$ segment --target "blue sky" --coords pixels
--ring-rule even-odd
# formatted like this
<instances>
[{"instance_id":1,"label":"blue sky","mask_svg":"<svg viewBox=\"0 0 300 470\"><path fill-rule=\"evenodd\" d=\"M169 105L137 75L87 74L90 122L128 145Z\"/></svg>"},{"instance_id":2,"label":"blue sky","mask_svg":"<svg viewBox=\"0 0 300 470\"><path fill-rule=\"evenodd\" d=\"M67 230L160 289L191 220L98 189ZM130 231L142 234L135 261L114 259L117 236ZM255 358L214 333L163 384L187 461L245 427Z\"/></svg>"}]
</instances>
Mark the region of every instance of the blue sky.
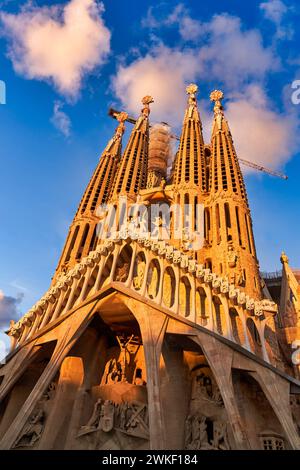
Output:
<instances>
[{"instance_id":1,"label":"blue sky","mask_svg":"<svg viewBox=\"0 0 300 470\"><path fill-rule=\"evenodd\" d=\"M221 88L225 93L224 105L239 155L268 167L284 171L290 178L286 181L256 172L247 172L245 176L254 225L258 255L262 270L272 271L280 268L279 254L283 248L290 257L291 266L300 266L299 237L300 222L299 211L299 120L300 106L291 102L291 83L300 78L299 22L300 8L297 1L273 0L243 2L239 0L167 2L110 0L99 4L94 0L20 2L7 0L0 2L0 80L5 81L7 89L6 105L0 105L0 201L0 328L5 327L8 317L21 315L46 291L55 268L73 215L98 158L115 128L115 123L106 114L111 104L135 114L140 110L140 98L148 93L155 97L151 116L153 121L165 120L179 133L186 100L184 87L193 80L199 85L199 102L204 124L205 138L209 139L212 114L208 96L212 89Z\"/></svg>"}]
</instances>

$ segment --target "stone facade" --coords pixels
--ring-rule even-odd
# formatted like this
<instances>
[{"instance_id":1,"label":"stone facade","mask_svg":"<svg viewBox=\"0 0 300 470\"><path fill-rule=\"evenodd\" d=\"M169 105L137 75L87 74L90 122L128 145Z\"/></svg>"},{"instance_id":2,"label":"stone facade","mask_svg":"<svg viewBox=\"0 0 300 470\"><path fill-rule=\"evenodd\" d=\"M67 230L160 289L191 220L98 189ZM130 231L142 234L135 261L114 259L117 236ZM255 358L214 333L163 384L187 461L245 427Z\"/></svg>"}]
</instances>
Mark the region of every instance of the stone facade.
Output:
<instances>
[{"instance_id":1,"label":"stone facade","mask_svg":"<svg viewBox=\"0 0 300 470\"><path fill-rule=\"evenodd\" d=\"M300 405L299 367L290 358L299 329L299 283L286 258L282 255L283 277L280 301L274 302L267 285L260 278L249 207L243 178L221 102L224 94L215 90L210 96L215 105L211 144L204 143L200 116L196 99L197 85L187 87L188 100L179 147L170 176L166 175L167 153L161 146L169 140L165 133L159 144L153 144L148 173L150 95L144 98L141 114L136 121L123 155L121 145L127 113L118 113L119 126L104 152L79 205L50 288L42 298L16 323L12 323L7 333L11 339L11 351L0 371L0 449L176 449L199 450L270 449L299 449ZM141 233L131 211L137 203L151 213L152 204L176 205L182 217L189 211L188 217L193 228L192 233L184 223L178 239L173 215L167 228L168 238L163 236L164 226L159 217L152 221L160 234L154 239ZM98 206L110 202L117 216L123 213L126 228L118 221L113 238L107 225L107 212ZM197 234L195 210L198 204L202 204L204 217L204 245L194 249L194 238ZM119 203L119 196L126 196L129 202L125 211ZM96 236L97 226L102 236Z\"/></svg>"}]
</instances>

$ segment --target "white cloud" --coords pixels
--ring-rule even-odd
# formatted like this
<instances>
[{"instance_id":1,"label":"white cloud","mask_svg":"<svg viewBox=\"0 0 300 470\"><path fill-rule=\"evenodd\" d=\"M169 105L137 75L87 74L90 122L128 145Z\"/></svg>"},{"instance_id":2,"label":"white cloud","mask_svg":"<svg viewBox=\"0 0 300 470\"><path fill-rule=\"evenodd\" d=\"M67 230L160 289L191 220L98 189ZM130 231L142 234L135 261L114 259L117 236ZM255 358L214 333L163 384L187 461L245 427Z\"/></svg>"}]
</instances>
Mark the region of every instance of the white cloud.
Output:
<instances>
[{"instance_id":1,"label":"white cloud","mask_svg":"<svg viewBox=\"0 0 300 470\"><path fill-rule=\"evenodd\" d=\"M239 157L273 168L281 167L293 154L298 143L296 135L297 118L287 112L278 112L267 98L264 91L264 83L268 74L281 68L273 48L264 46L261 34L257 29L245 29L239 18L223 14L212 17L211 21L202 24L201 36L197 45L192 48L185 45L175 48L153 44L146 55L135 58L129 63L120 65L113 80L113 87L124 108L135 114L139 113L141 96L151 94L154 99L151 115L152 121L168 121L178 133L186 104L185 86L192 81L200 82L200 100L201 98L201 83L215 82L217 87L221 85L227 97L225 103L226 113ZM212 121L212 110L207 97L205 107L201 101L199 107L204 126L206 141L209 139ZM164 24L176 22L180 30L179 17L185 10L181 7L163 20ZM149 20L152 27L157 27L153 10Z\"/></svg>"},{"instance_id":2,"label":"white cloud","mask_svg":"<svg viewBox=\"0 0 300 470\"><path fill-rule=\"evenodd\" d=\"M243 30L240 19L226 14L214 16L211 21L203 26L205 33L205 42L199 51L199 57L200 61L203 65L203 73L211 78L223 82L229 89L237 88L251 80L262 80L268 72L275 70L279 67L279 63L271 48L264 47L261 34L257 29Z\"/></svg>"},{"instance_id":3,"label":"white cloud","mask_svg":"<svg viewBox=\"0 0 300 470\"><path fill-rule=\"evenodd\" d=\"M142 26L147 27L151 29L155 29L160 28L163 26L171 27L169 26L178 26L179 32L182 38L187 41L195 41L201 36L202 32L201 22L192 18L190 15L189 11L184 4L180 3L174 9L171 13L164 13L163 4L159 4L154 7L152 6L148 9L146 17L142 21Z\"/></svg>"},{"instance_id":4,"label":"white cloud","mask_svg":"<svg viewBox=\"0 0 300 470\"><path fill-rule=\"evenodd\" d=\"M51 121L54 126L60 131L61 131L63 135L67 137L70 135L71 129L71 121L69 117L62 109L63 104L59 101L55 101L54 105L53 114L51 118Z\"/></svg>"},{"instance_id":5,"label":"white cloud","mask_svg":"<svg viewBox=\"0 0 300 470\"><path fill-rule=\"evenodd\" d=\"M153 95L155 102L152 107L154 119L170 120L170 124L177 125L182 119L182 113L186 102L184 94L185 85L198 78L222 82L225 88L240 90L252 80L263 80L266 73L278 67L278 62L271 49L264 47L260 33L256 30L248 30L244 31L239 18L221 14L213 17L211 21L202 25L202 44L193 48L170 48L163 45L152 45L145 56L137 58L127 65L122 64L118 69L113 81L114 92L130 112L137 112L140 99L143 95L149 93ZM179 15L178 9L173 11L173 16L169 15L165 21L174 22ZM150 24L154 24L155 17L150 16Z\"/></svg>"},{"instance_id":6,"label":"white cloud","mask_svg":"<svg viewBox=\"0 0 300 470\"><path fill-rule=\"evenodd\" d=\"M274 23L276 27L276 35L278 39L288 38L287 39L291 38L293 34L293 30L291 26L287 24L283 24L285 17L289 10L286 4L280 0L269 0L262 3L259 6L263 13L265 18Z\"/></svg>"},{"instance_id":7,"label":"white cloud","mask_svg":"<svg viewBox=\"0 0 300 470\"><path fill-rule=\"evenodd\" d=\"M238 156L245 159L273 169L282 167L283 164L290 159L299 143L296 130L297 122L293 115L278 112L267 99L261 87L253 85L247 88L241 96L237 95L230 101L226 105L226 109L225 113L228 120L233 137Z\"/></svg>"},{"instance_id":8,"label":"white cloud","mask_svg":"<svg viewBox=\"0 0 300 470\"><path fill-rule=\"evenodd\" d=\"M270 20L277 24L280 24L282 20L284 15L288 10L287 6L280 0L269 0L266 2L264 2L260 4L260 8L264 13L265 17Z\"/></svg>"},{"instance_id":9,"label":"white cloud","mask_svg":"<svg viewBox=\"0 0 300 470\"><path fill-rule=\"evenodd\" d=\"M151 106L151 116L152 120L164 121L169 120L172 125L177 125L182 121L186 100L184 89L188 83L196 78L198 66L197 54L190 50L181 51L160 45L155 47L145 56L137 59L127 66L123 65L119 66L117 73L113 80L113 87L117 96L128 111L137 114L141 107L141 98L149 93L154 98L154 102Z\"/></svg>"},{"instance_id":10,"label":"white cloud","mask_svg":"<svg viewBox=\"0 0 300 470\"><path fill-rule=\"evenodd\" d=\"M97 0L72 0L65 5L57 5L49 7L35 7L29 2L18 14L0 13L0 17L3 27L3 33L10 40L9 54L16 72L29 78L51 81L61 93L74 99L80 90L84 76L103 63L110 51L110 33L101 16L104 8L102 3L97 3Z\"/></svg>"}]
</instances>

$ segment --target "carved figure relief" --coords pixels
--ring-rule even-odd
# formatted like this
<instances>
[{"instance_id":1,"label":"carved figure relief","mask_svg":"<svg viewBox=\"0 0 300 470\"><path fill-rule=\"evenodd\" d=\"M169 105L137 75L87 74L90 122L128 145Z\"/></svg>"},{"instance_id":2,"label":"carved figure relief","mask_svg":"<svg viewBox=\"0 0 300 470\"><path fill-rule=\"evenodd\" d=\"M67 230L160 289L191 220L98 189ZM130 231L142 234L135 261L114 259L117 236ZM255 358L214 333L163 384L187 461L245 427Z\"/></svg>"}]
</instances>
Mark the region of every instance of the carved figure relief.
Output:
<instances>
[{"instance_id":1,"label":"carved figure relief","mask_svg":"<svg viewBox=\"0 0 300 470\"><path fill-rule=\"evenodd\" d=\"M185 449L190 450L229 450L230 446L227 433L227 423L219 420L212 420L203 415L198 415L193 416L189 415L186 420L185 425ZM212 437L210 438L208 431L208 426L210 423L210 433Z\"/></svg>"},{"instance_id":2,"label":"carved figure relief","mask_svg":"<svg viewBox=\"0 0 300 470\"><path fill-rule=\"evenodd\" d=\"M127 279L129 272L129 263L125 262L123 265L116 268L116 273L115 280L121 282L125 282Z\"/></svg>"},{"instance_id":3,"label":"carved figure relief","mask_svg":"<svg viewBox=\"0 0 300 470\"><path fill-rule=\"evenodd\" d=\"M30 416L20 436L17 440L13 446L13 448L26 447L33 447L40 438L43 432L45 424L46 418L45 406L46 402L52 400L55 394L56 390L56 382L51 382L48 388L39 401L36 408Z\"/></svg>"},{"instance_id":4,"label":"carved figure relief","mask_svg":"<svg viewBox=\"0 0 300 470\"><path fill-rule=\"evenodd\" d=\"M44 427L45 415L44 411L39 407L30 417L28 422L25 426L21 436L15 443L14 448L23 447L33 447L35 443L39 440L42 434Z\"/></svg>"},{"instance_id":5,"label":"carved figure relief","mask_svg":"<svg viewBox=\"0 0 300 470\"><path fill-rule=\"evenodd\" d=\"M117 404L109 400L102 400L101 398L97 400L94 406L93 412L87 424L81 427L77 437L87 435L96 431L101 431L108 433L114 429L120 431L133 437L137 437L145 439L149 439L149 424L148 407L146 404L135 401L130 403L126 402L119 404Z\"/></svg>"},{"instance_id":6,"label":"carved figure relief","mask_svg":"<svg viewBox=\"0 0 300 470\"><path fill-rule=\"evenodd\" d=\"M214 403L219 406L223 406L223 402L221 394L219 389L209 376L202 372L201 372L195 376L193 381L192 390L192 400L197 400L197 398L202 398L200 399L208 400Z\"/></svg>"},{"instance_id":7,"label":"carved figure relief","mask_svg":"<svg viewBox=\"0 0 300 470\"><path fill-rule=\"evenodd\" d=\"M133 282L134 288L138 290L142 287L144 279L145 263L145 262L140 259L137 259L135 267L134 277L133 278Z\"/></svg>"},{"instance_id":8,"label":"carved figure relief","mask_svg":"<svg viewBox=\"0 0 300 470\"><path fill-rule=\"evenodd\" d=\"M229 274L229 280L230 284L241 286L243 286L245 282L243 271L240 267L239 262L239 258L238 254L234 249L233 245L229 244L228 248L227 257L227 263L229 268L231 268Z\"/></svg>"}]
</instances>

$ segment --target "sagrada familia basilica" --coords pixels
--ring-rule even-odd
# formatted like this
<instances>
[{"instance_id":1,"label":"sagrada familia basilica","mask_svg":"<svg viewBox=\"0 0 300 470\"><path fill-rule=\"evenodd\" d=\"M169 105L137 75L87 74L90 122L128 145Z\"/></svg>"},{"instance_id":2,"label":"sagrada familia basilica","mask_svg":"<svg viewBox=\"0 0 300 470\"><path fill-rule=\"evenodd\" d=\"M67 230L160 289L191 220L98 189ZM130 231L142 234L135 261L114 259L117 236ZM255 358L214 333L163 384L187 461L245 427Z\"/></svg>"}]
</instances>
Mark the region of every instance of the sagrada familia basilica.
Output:
<instances>
[{"instance_id":1,"label":"sagrada familia basilica","mask_svg":"<svg viewBox=\"0 0 300 470\"><path fill-rule=\"evenodd\" d=\"M300 273L291 268L287 256L282 252L280 280L261 276L257 258L250 211L243 177L222 103L223 93L216 90L209 95L215 106L210 144L204 142L196 96L198 87L192 83L186 89L188 98L179 145L171 170L168 163L171 133L165 124L151 126L149 122L151 96L143 97L141 115L135 120L123 112L111 111L119 124L102 155L83 196L71 226L49 290L18 322L12 322L7 333L11 340L11 350L0 370L0 449L162 449L215 450L256 449L275 450L300 448L300 361L295 348L300 337ZM133 125L126 147L121 151L126 121Z\"/></svg>"}]
</instances>

